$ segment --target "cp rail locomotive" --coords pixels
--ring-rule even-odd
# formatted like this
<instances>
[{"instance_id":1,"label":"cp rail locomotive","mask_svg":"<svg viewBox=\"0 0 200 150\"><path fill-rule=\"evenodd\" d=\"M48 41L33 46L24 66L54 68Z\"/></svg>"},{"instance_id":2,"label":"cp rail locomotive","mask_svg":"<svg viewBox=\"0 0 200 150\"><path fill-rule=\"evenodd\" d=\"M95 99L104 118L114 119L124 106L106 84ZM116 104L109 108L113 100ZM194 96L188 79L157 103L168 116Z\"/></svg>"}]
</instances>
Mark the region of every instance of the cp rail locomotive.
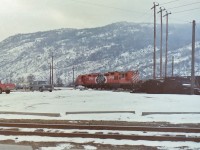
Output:
<instances>
[{"instance_id":1,"label":"cp rail locomotive","mask_svg":"<svg viewBox=\"0 0 200 150\"><path fill-rule=\"evenodd\" d=\"M137 83L139 80L139 72L137 71L132 71L120 72L116 71L114 72L100 73L96 73L81 75L78 76L75 83L75 86L81 85L88 88L94 88L99 89L97 88L106 89L116 89L120 88L125 89L131 89L133 85Z\"/></svg>"}]
</instances>

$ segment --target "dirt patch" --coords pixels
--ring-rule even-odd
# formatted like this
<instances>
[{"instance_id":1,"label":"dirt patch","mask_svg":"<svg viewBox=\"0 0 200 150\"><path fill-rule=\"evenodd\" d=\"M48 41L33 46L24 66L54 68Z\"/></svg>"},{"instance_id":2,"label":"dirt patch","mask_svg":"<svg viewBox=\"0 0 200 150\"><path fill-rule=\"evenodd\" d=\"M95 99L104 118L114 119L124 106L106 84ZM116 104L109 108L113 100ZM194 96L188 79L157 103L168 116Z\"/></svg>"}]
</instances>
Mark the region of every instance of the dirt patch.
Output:
<instances>
[{"instance_id":1,"label":"dirt patch","mask_svg":"<svg viewBox=\"0 0 200 150\"><path fill-rule=\"evenodd\" d=\"M48 120L30 119L0 119L0 122L11 123L34 123L51 124L63 124L80 125L116 125L137 126L145 126L162 127L187 127L200 128L200 123L193 123L177 124L173 124L166 122L135 122L117 121L105 121L85 120L84 121L80 120L69 121L67 120Z\"/></svg>"}]
</instances>

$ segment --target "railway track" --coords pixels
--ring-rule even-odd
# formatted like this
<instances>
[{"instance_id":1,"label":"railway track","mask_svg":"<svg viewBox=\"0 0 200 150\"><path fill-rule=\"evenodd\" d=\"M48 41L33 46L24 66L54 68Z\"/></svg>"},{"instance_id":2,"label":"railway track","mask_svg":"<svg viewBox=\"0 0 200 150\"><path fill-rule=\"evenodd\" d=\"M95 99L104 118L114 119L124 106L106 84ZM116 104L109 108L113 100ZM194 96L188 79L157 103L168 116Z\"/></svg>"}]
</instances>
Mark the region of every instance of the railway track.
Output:
<instances>
[{"instance_id":1,"label":"railway track","mask_svg":"<svg viewBox=\"0 0 200 150\"><path fill-rule=\"evenodd\" d=\"M200 128L194 128L172 127L158 127L136 126L121 126L99 125L83 125L61 124L54 124L32 123L12 123L0 122L0 135L9 135L20 136L38 136L45 137L43 136L52 137L66 137L89 138L111 139L124 140L122 139L128 140L138 140L161 141L185 141L200 142L200 135L199 137L194 135L195 134L200 133ZM134 132L149 133L151 134L149 135L144 135L139 133L135 134L122 134L120 133L124 131L127 132ZM69 129L74 129L77 131L72 133L67 133L63 131L67 130L66 131ZM97 130L97 132L91 133L88 132L93 130ZM156 135L150 135L154 132L156 132ZM106 133L103 133L105 130L110 132ZM48 128L48 131L43 130ZM14 128L16 130L11 130ZM192 136L190 135L187 134L192 134ZM30 128L32 128L31 132ZM83 134L83 130L85 130L84 132ZM40 130L37 129L39 128ZM26 129L25 131L23 130Z\"/></svg>"}]
</instances>

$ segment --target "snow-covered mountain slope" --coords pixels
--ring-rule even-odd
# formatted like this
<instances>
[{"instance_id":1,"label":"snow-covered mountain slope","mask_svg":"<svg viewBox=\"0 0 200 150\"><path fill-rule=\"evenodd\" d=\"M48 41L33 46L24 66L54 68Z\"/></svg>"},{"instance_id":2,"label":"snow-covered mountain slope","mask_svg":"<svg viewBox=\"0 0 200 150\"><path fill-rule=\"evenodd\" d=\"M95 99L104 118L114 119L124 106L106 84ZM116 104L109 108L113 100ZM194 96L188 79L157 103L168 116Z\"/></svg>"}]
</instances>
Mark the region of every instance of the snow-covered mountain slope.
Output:
<instances>
[{"instance_id":1,"label":"snow-covered mountain slope","mask_svg":"<svg viewBox=\"0 0 200 150\"><path fill-rule=\"evenodd\" d=\"M16 80L20 77L26 77L31 74L35 75L37 79L49 79L49 69L52 53L54 57L54 77L55 79L59 77L66 82L72 82L72 71L73 65L75 70L75 76L85 73L99 72L116 71L139 70L142 78L152 78L153 48L153 25L149 24L139 24L124 22L119 22L102 27L83 29L61 29L34 33L13 35L0 43L0 76L1 80L11 79ZM168 74L171 75L171 59L173 55L175 58L175 74L182 75L189 75L191 66L191 27L187 25L172 25L169 30L169 53ZM200 33L197 32L196 53L196 73L200 74L200 65L199 67L200 59ZM157 27L158 31L157 40L157 73L159 76L159 57L160 53L159 48L159 27ZM163 39L163 65L164 67L165 53L165 43ZM165 33L162 38L165 39Z\"/></svg>"}]
</instances>

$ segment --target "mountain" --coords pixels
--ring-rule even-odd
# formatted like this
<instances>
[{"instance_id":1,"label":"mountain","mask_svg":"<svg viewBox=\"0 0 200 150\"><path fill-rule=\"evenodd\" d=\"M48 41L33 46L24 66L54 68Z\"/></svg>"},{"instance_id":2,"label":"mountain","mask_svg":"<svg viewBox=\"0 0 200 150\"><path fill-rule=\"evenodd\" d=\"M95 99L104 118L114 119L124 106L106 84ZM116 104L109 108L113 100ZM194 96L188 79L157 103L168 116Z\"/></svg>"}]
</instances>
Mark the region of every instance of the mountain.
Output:
<instances>
[{"instance_id":1,"label":"mountain","mask_svg":"<svg viewBox=\"0 0 200 150\"><path fill-rule=\"evenodd\" d=\"M61 78L66 83L72 82L72 69L74 66L75 75L97 72L118 71L135 70L139 70L140 74L143 79L152 77L153 55L153 24L139 24L127 22L120 22L107 25L102 27L81 29L61 29L42 32L23 34L19 34L9 37L1 42L0 43L0 80L16 80L21 77L27 78L28 75L32 74L39 80L49 80L49 71L51 59L53 54L54 66L54 78ZM174 74L179 75L190 75L191 57L191 45L192 33L191 35L192 25L183 24L181 25L170 25L169 30L169 34L168 71L168 75L171 75L171 61L173 55L175 60ZM200 33L199 30L196 34L196 74L200 74ZM157 75L159 75L160 37L159 24L157 27L157 48L156 53L157 71ZM165 61L165 30L163 30L163 68Z\"/></svg>"}]
</instances>

